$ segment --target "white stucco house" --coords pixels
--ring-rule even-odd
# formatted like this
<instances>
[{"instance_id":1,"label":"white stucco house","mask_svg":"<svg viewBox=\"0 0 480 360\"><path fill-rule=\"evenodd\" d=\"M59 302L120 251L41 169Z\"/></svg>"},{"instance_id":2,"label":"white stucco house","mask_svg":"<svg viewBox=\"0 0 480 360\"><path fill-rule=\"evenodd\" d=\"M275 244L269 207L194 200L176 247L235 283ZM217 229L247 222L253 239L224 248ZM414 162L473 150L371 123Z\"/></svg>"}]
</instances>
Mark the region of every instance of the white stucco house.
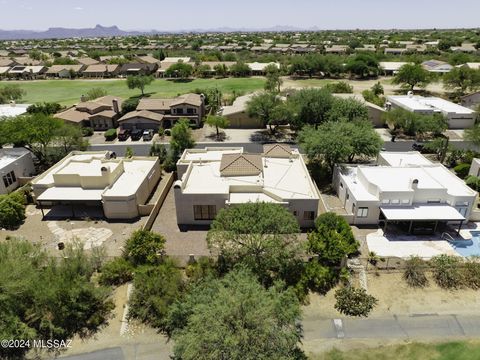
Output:
<instances>
[{"instance_id":1,"label":"white stucco house","mask_svg":"<svg viewBox=\"0 0 480 360\"><path fill-rule=\"evenodd\" d=\"M206 225L211 223L220 209L239 204L251 202L266 202L278 204L289 209L298 221L301 227L313 227L315 219L318 215L319 199L319 193L309 174L302 157L297 150L281 144L264 145L263 154L249 154L244 152L243 148L220 148L186 149L177 164L178 178L174 185L175 204L178 224L197 225Z\"/></svg>"},{"instance_id":2,"label":"white stucco house","mask_svg":"<svg viewBox=\"0 0 480 360\"><path fill-rule=\"evenodd\" d=\"M12 192L20 186L20 178L28 178L35 174L35 168L31 152L25 149L17 148L13 148L11 149L0 149L0 175L2 179L0 183L0 194L6 194Z\"/></svg>"},{"instance_id":3,"label":"white stucco house","mask_svg":"<svg viewBox=\"0 0 480 360\"><path fill-rule=\"evenodd\" d=\"M438 97L423 97L409 94L411 95L403 95L387 96L387 104L392 108L401 108L416 113L428 115L439 113L443 114L448 120L448 125L450 129L462 129L474 127L476 117L476 113L471 109L456 104Z\"/></svg>"},{"instance_id":4,"label":"white stucco house","mask_svg":"<svg viewBox=\"0 0 480 360\"><path fill-rule=\"evenodd\" d=\"M46 206L60 205L72 205L72 212L75 205L94 206L103 208L104 216L109 219L131 219L142 215L141 207L145 204L160 179L161 171L158 158L152 157L117 158L115 154L109 151L99 151L95 152L73 152L32 181L32 185L35 201L42 209Z\"/></svg>"},{"instance_id":5,"label":"white stucco house","mask_svg":"<svg viewBox=\"0 0 480 360\"><path fill-rule=\"evenodd\" d=\"M388 222L404 223L410 232L414 232L416 228L424 229L428 227L435 231L440 223L454 222L460 224L469 218L476 200L477 193L467 186L463 181L442 165L433 163L417 152L381 152L378 157L377 166L364 165L354 166L346 165L337 167L334 176L334 186L341 202L347 214L346 217L351 224L377 224L382 223L386 226Z\"/></svg>"}]
</instances>

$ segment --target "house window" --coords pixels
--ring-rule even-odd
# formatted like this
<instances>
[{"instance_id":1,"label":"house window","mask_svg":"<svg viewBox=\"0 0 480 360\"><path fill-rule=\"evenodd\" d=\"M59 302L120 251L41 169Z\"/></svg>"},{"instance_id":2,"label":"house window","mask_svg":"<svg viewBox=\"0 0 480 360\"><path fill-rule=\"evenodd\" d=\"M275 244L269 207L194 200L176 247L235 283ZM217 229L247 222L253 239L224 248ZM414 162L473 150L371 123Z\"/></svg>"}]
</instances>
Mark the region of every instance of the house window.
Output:
<instances>
[{"instance_id":1,"label":"house window","mask_svg":"<svg viewBox=\"0 0 480 360\"><path fill-rule=\"evenodd\" d=\"M216 214L216 206L214 205L194 205L194 219L197 220L212 220L215 218Z\"/></svg>"},{"instance_id":2,"label":"house window","mask_svg":"<svg viewBox=\"0 0 480 360\"><path fill-rule=\"evenodd\" d=\"M439 203L441 202L440 199L431 199L427 200L427 202L428 204L433 203Z\"/></svg>"},{"instance_id":3,"label":"house window","mask_svg":"<svg viewBox=\"0 0 480 360\"><path fill-rule=\"evenodd\" d=\"M315 218L315 212L313 211L305 211L304 214L304 220L314 220Z\"/></svg>"},{"instance_id":4,"label":"house window","mask_svg":"<svg viewBox=\"0 0 480 360\"><path fill-rule=\"evenodd\" d=\"M410 204L410 200L408 199L403 199L402 202L402 204Z\"/></svg>"},{"instance_id":5,"label":"house window","mask_svg":"<svg viewBox=\"0 0 480 360\"><path fill-rule=\"evenodd\" d=\"M298 215L298 212L297 211L293 211L293 215L296 216Z\"/></svg>"},{"instance_id":6,"label":"house window","mask_svg":"<svg viewBox=\"0 0 480 360\"><path fill-rule=\"evenodd\" d=\"M399 204L400 202L400 200L398 199L393 199L395 200L391 200L391 204Z\"/></svg>"},{"instance_id":7,"label":"house window","mask_svg":"<svg viewBox=\"0 0 480 360\"><path fill-rule=\"evenodd\" d=\"M349 194L347 192L346 196L346 200L350 199L349 198Z\"/></svg>"},{"instance_id":8,"label":"house window","mask_svg":"<svg viewBox=\"0 0 480 360\"><path fill-rule=\"evenodd\" d=\"M192 108L187 108L187 114L196 114L196 109Z\"/></svg>"},{"instance_id":9,"label":"house window","mask_svg":"<svg viewBox=\"0 0 480 360\"><path fill-rule=\"evenodd\" d=\"M352 204L352 214L356 213L355 212L355 209L356 205L354 204Z\"/></svg>"},{"instance_id":10,"label":"house window","mask_svg":"<svg viewBox=\"0 0 480 360\"><path fill-rule=\"evenodd\" d=\"M382 204L389 204L390 202L390 200L388 199L383 199L382 202Z\"/></svg>"},{"instance_id":11,"label":"house window","mask_svg":"<svg viewBox=\"0 0 480 360\"><path fill-rule=\"evenodd\" d=\"M183 109L181 108L177 108L176 110L176 114L183 114Z\"/></svg>"},{"instance_id":12,"label":"house window","mask_svg":"<svg viewBox=\"0 0 480 360\"><path fill-rule=\"evenodd\" d=\"M342 188L344 187L344 186L342 182L340 184L341 189Z\"/></svg>"},{"instance_id":13,"label":"house window","mask_svg":"<svg viewBox=\"0 0 480 360\"><path fill-rule=\"evenodd\" d=\"M16 182L16 177L14 171L11 171L2 177L5 187L7 188L12 185L12 184Z\"/></svg>"},{"instance_id":14,"label":"house window","mask_svg":"<svg viewBox=\"0 0 480 360\"><path fill-rule=\"evenodd\" d=\"M466 217L468 210L468 208L466 207L456 207L457 210L462 216Z\"/></svg>"},{"instance_id":15,"label":"house window","mask_svg":"<svg viewBox=\"0 0 480 360\"><path fill-rule=\"evenodd\" d=\"M357 211L357 217L360 218L364 218L368 217L368 207L359 207Z\"/></svg>"}]
</instances>

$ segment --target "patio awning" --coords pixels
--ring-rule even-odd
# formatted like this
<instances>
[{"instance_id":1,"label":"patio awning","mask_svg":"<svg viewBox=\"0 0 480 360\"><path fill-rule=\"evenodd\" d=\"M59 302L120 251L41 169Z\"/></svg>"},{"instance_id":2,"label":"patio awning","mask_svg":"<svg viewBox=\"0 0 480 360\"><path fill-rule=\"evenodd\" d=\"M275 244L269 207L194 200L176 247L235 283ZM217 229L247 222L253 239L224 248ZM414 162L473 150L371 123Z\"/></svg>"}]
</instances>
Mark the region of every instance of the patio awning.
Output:
<instances>
[{"instance_id":1,"label":"patio awning","mask_svg":"<svg viewBox=\"0 0 480 360\"><path fill-rule=\"evenodd\" d=\"M44 191L37 199L39 201L102 201L102 194L104 191L104 189L84 189L80 187L53 187Z\"/></svg>"},{"instance_id":2,"label":"patio awning","mask_svg":"<svg viewBox=\"0 0 480 360\"><path fill-rule=\"evenodd\" d=\"M394 207L380 207L381 212L382 212L387 220L396 221L464 221L465 217L460 214L454 207L444 204L436 204L434 205L402 206Z\"/></svg>"}]
</instances>

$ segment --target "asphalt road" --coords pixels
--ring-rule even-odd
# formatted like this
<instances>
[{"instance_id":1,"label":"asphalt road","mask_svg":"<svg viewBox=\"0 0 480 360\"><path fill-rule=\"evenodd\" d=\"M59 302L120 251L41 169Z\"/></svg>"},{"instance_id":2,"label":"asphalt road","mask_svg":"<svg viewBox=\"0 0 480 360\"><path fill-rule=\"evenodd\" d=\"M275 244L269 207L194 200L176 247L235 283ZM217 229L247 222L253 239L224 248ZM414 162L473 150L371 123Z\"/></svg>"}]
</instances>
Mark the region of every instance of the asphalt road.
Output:
<instances>
[{"instance_id":1,"label":"asphalt road","mask_svg":"<svg viewBox=\"0 0 480 360\"><path fill-rule=\"evenodd\" d=\"M307 319L303 321L305 341L327 338L352 339L367 339L371 338L378 339L398 340L431 339L436 338L443 339L463 337L480 337L480 315L448 315L426 314L413 314L400 316L394 315L390 317L359 319L354 318L338 319L335 324L334 320L321 320Z\"/></svg>"},{"instance_id":2,"label":"asphalt road","mask_svg":"<svg viewBox=\"0 0 480 360\"><path fill-rule=\"evenodd\" d=\"M140 141L139 142L121 143L119 142L111 144L91 144L89 150L93 151L110 150L115 151L118 156L124 156L127 147L131 147L136 155L141 156L148 156L150 150L151 144ZM261 153L263 150L263 144L259 143L245 142L241 143L221 142L200 142L195 144L195 148L216 147L244 147L246 152L255 153ZM384 150L389 151L399 152L406 151L411 151L414 141L398 141L394 142L388 141L384 141ZM450 144L457 148L462 149L477 148L471 142L461 141L451 141ZM164 144L168 150L169 144ZM292 145L293 147L298 148L298 145Z\"/></svg>"},{"instance_id":3,"label":"asphalt road","mask_svg":"<svg viewBox=\"0 0 480 360\"><path fill-rule=\"evenodd\" d=\"M357 340L368 339L396 340L400 341L409 340L443 340L480 337L480 315L461 315L414 314L410 315L396 315L378 318L306 319L302 322L304 331L304 342L316 340L329 339ZM169 359L169 351L164 344L138 344L112 348L79 355L65 357L61 359L72 360L142 360Z\"/></svg>"}]
</instances>

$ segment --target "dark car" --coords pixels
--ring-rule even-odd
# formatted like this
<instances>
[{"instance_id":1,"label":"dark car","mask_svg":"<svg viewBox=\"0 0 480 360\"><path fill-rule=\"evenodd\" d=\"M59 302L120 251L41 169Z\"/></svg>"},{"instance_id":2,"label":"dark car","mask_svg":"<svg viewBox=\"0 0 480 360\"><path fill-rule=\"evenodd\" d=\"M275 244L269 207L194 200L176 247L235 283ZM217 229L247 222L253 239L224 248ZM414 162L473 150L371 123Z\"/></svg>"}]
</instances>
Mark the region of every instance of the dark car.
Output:
<instances>
[{"instance_id":1,"label":"dark car","mask_svg":"<svg viewBox=\"0 0 480 360\"><path fill-rule=\"evenodd\" d=\"M132 141L139 141L143 134L143 131L139 129L134 129L131 133L131 137Z\"/></svg>"},{"instance_id":2,"label":"dark car","mask_svg":"<svg viewBox=\"0 0 480 360\"><path fill-rule=\"evenodd\" d=\"M423 152L424 151L425 143L415 142L412 146L412 150L419 151L419 152Z\"/></svg>"},{"instance_id":3,"label":"dark car","mask_svg":"<svg viewBox=\"0 0 480 360\"><path fill-rule=\"evenodd\" d=\"M118 139L121 141L125 141L129 138L130 134L130 130L126 129L120 129L118 133Z\"/></svg>"}]
</instances>

